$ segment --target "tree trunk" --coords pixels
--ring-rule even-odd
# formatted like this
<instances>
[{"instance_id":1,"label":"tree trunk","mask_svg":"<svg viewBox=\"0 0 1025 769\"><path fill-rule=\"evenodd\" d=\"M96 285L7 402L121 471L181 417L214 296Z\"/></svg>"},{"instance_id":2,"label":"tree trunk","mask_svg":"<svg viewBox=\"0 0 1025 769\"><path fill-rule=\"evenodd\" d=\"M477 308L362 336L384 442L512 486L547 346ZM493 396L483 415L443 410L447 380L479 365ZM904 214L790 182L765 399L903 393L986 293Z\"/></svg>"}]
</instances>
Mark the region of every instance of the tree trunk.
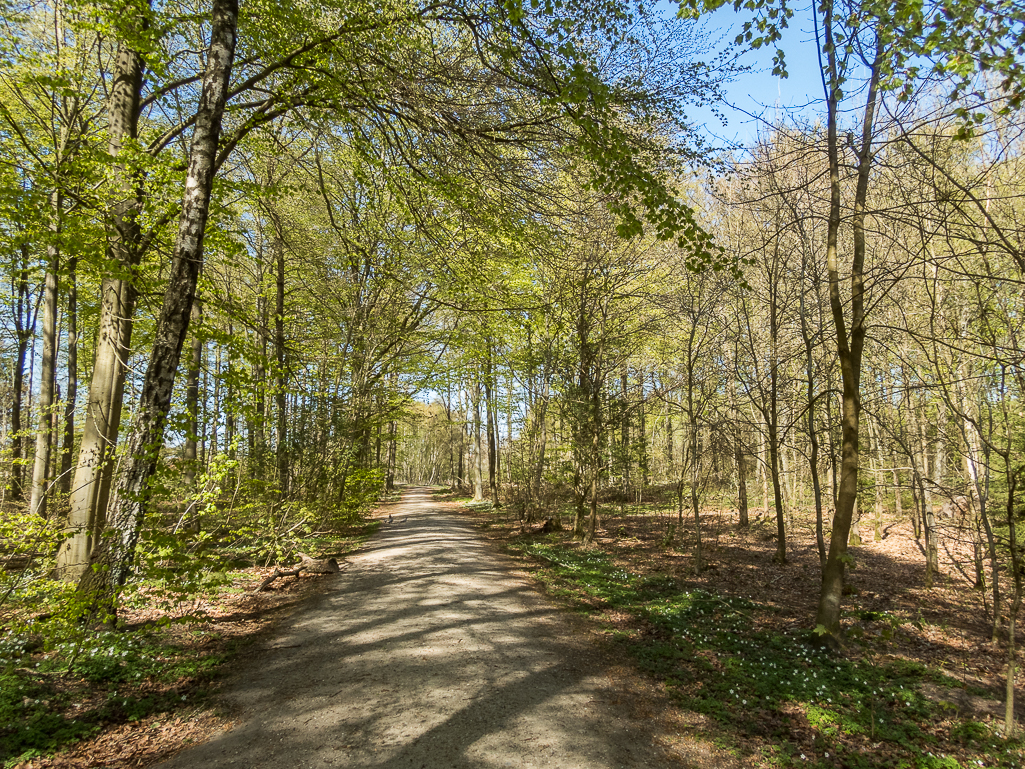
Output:
<instances>
[{"instance_id":1,"label":"tree trunk","mask_svg":"<svg viewBox=\"0 0 1025 769\"><path fill-rule=\"evenodd\" d=\"M896 457L892 456L891 460L895 466L892 472L892 476L894 487L895 517L899 521L903 516L902 487L900 481L900 475L896 465Z\"/></svg>"},{"instance_id":2,"label":"tree trunk","mask_svg":"<svg viewBox=\"0 0 1025 769\"><path fill-rule=\"evenodd\" d=\"M1017 488L1020 468L1013 468L1010 451L1002 456L1005 464L1007 481L1007 499L1005 513L1008 526L1008 547L1010 558L1009 568L1013 587L1013 597L1008 617L1007 670L1005 689L1005 713L1004 736L1008 740L1015 736L1015 715L1014 711L1016 668L1016 647L1015 640L1016 620L1021 608L1023 597L1023 567L1017 535L1016 504L1015 492Z\"/></svg>"},{"instance_id":3,"label":"tree trunk","mask_svg":"<svg viewBox=\"0 0 1025 769\"><path fill-rule=\"evenodd\" d=\"M63 441L60 459L59 478L59 488L62 494L69 494L71 487L72 464L75 436L75 410L77 398L78 374L77 280L77 258L73 256L68 259L67 275L68 291L68 303L66 316L67 336L67 383L65 403Z\"/></svg>"},{"instance_id":4,"label":"tree trunk","mask_svg":"<svg viewBox=\"0 0 1025 769\"><path fill-rule=\"evenodd\" d=\"M649 459L647 425L646 400L644 389L644 376L638 372L637 382L638 394L638 429L637 456L640 481L637 498L637 504L643 504L643 492L650 482L649 473Z\"/></svg>"},{"instance_id":5,"label":"tree trunk","mask_svg":"<svg viewBox=\"0 0 1025 769\"><path fill-rule=\"evenodd\" d=\"M927 476L929 467L927 448L927 441L924 422L919 433L921 456L919 464L923 473L919 475L922 529L923 531L926 557L925 586L931 589L937 564L937 555L934 508L930 483Z\"/></svg>"},{"instance_id":6,"label":"tree trunk","mask_svg":"<svg viewBox=\"0 0 1025 769\"><path fill-rule=\"evenodd\" d=\"M801 329L805 350L805 371L806 385L807 425L810 447L809 466L812 483L816 526L816 543L821 567L825 564L826 558L821 482L819 472L819 445L815 410L817 398L815 387L813 341L807 317L804 287L800 293L800 307ZM802 253L802 283L811 272L809 262L812 246L801 224L801 231L803 244Z\"/></svg>"},{"instance_id":7,"label":"tree trunk","mask_svg":"<svg viewBox=\"0 0 1025 769\"><path fill-rule=\"evenodd\" d=\"M267 382L268 344L270 335L265 279L265 266L261 260L258 267L257 283L259 287L259 292L256 298L256 343L257 353L253 362L253 379L252 383L253 407L252 417L247 420L249 426L248 430L250 477L262 478L266 464L267 452Z\"/></svg>"},{"instance_id":8,"label":"tree trunk","mask_svg":"<svg viewBox=\"0 0 1025 769\"><path fill-rule=\"evenodd\" d=\"M39 304L43 294L38 295L33 307L30 289L29 274L29 248L24 243L21 247L22 264L18 272L15 303L13 308L16 337L16 347L15 366L13 374L13 395L11 417L12 448L11 483L11 499L17 501L22 500L24 495L25 459L25 437L22 433L23 429L24 403L24 373L30 342L34 336Z\"/></svg>"},{"instance_id":9,"label":"tree trunk","mask_svg":"<svg viewBox=\"0 0 1025 769\"><path fill-rule=\"evenodd\" d=\"M102 278L99 328L96 343L92 378L89 385L86 417L72 489L65 539L58 553L57 572L64 580L75 581L84 573L97 537L103 526L113 468L112 455L117 444L137 294L133 275L141 257L138 217L142 203L141 183L136 172L119 157L137 137L144 64L141 53L123 44L118 51L108 104L108 152L115 160L113 168L114 184L122 198L111 205L107 213L107 256L116 267L115 273ZM146 19L141 15L135 22L139 30L146 29Z\"/></svg>"},{"instance_id":10,"label":"tree trunk","mask_svg":"<svg viewBox=\"0 0 1025 769\"><path fill-rule=\"evenodd\" d=\"M488 483L490 496L494 507L499 507L497 454L496 423L494 416L494 397L493 376L491 352L491 343L488 339L487 346L487 355L484 380L484 401L486 416L486 432L488 467Z\"/></svg>"},{"instance_id":11,"label":"tree trunk","mask_svg":"<svg viewBox=\"0 0 1025 769\"><path fill-rule=\"evenodd\" d=\"M733 419L734 455L738 476L738 525L742 528L747 528L749 524L749 517L745 460L742 442L741 423L739 417L739 412L736 407L736 397L735 388L731 388L731 410Z\"/></svg>"},{"instance_id":12,"label":"tree trunk","mask_svg":"<svg viewBox=\"0 0 1025 769\"><path fill-rule=\"evenodd\" d=\"M285 259L283 233L277 231L275 241L276 273L275 315L275 366L276 453L275 457L277 480L279 491L279 501L286 499L290 490L287 422L287 354L285 334Z\"/></svg>"},{"instance_id":13,"label":"tree trunk","mask_svg":"<svg viewBox=\"0 0 1025 769\"><path fill-rule=\"evenodd\" d=\"M854 511L852 517L852 522L850 528L848 542L849 546L859 547L863 544L860 532L861 507L860 502L860 498L855 498Z\"/></svg>"},{"instance_id":14,"label":"tree trunk","mask_svg":"<svg viewBox=\"0 0 1025 769\"><path fill-rule=\"evenodd\" d=\"M171 402L174 382L188 328L202 259L202 250L215 169L215 160L235 48L238 5L235 0L213 0L210 44L192 141L180 220L157 331L140 396L140 401L110 516L110 536L102 538L93 551L88 568L77 584L93 616L109 623L116 618L117 593L131 572L150 479L159 458L166 418Z\"/></svg>"},{"instance_id":15,"label":"tree trunk","mask_svg":"<svg viewBox=\"0 0 1025 769\"><path fill-rule=\"evenodd\" d=\"M60 251L55 242L47 247L48 261L43 294L42 353L38 410L38 423L29 510L41 517L45 517L52 479L50 469L51 452L54 442L54 431L53 424L56 377L58 296L58 271L60 267ZM64 198L56 191L52 196L53 220L51 231L55 237L61 230L60 218Z\"/></svg>"},{"instance_id":16,"label":"tree trunk","mask_svg":"<svg viewBox=\"0 0 1025 769\"><path fill-rule=\"evenodd\" d=\"M695 523L695 532L696 538L694 571L696 576L700 576L703 566L702 537L700 515L700 508L698 492L700 465L700 458L698 454L698 425L692 416L690 426L691 433L690 438L691 445L690 452L691 473L690 482L690 501ZM691 385L689 394L689 407L693 416L693 383L689 381Z\"/></svg>"},{"instance_id":17,"label":"tree trunk","mask_svg":"<svg viewBox=\"0 0 1025 769\"><path fill-rule=\"evenodd\" d=\"M628 385L628 374L625 365L620 373L621 387L620 409L621 427L620 449L622 481L621 489L622 495L621 500L629 498L632 468L631 464L631 440L629 416Z\"/></svg>"},{"instance_id":18,"label":"tree trunk","mask_svg":"<svg viewBox=\"0 0 1025 769\"><path fill-rule=\"evenodd\" d=\"M770 470L777 527L777 545L773 560L779 564L786 564L786 538L785 515L780 472L779 441L775 409L775 393L773 392L770 408L770 412L767 416L768 428L768 446L770 466ZM772 386L774 392L775 388L774 382Z\"/></svg>"},{"instance_id":19,"label":"tree trunk","mask_svg":"<svg viewBox=\"0 0 1025 769\"><path fill-rule=\"evenodd\" d=\"M533 418L535 422L537 435L537 447L535 455L535 461L531 468L531 475L529 481L531 502L527 511L526 522L530 523L534 521L538 511L537 508L540 500L543 477L547 454L547 441L548 437L547 424L547 415L548 401L550 394L547 377L542 385L541 398L536 402Z\"/></svg>"},{"instance_id":20,"label":"tree trunk","mask_svg":"<svg viewBox=\"0 0 1025 769\"><path fill-rule=\"evenodd\" d=\"M237 452L237 445L236 441L237 429L236 395L234 370L234 355L230 345L226 348L227 360L225 364L226 378L226 387L224 408L225 414L225 448L228 459L235 460ZM228 326L228 339L234 339L234 328L233 323L229 321Z\"/></svg>"},{"instance_id":21,"label":"tree trunk","mask_svg":"<svg viewBox=\"0 0 1025 769\"><path fill-rule=\"evenodd\" d=\"M186 433L183 451L184 469L183 473L187 494L194 497L196 490L196 481L198 470L198 448L200 427L199 410L199 379L202 362L203 343L198 334L199 327L202 323L202 304L198 295L192 309L192 334L191 347L186 377ZM196 502L192 499L193 513L188 526L197 532L200 528L199 512Z\"/></svg>"},{"instance_id":22,"label":"tree trunk","mask_svg":"<svg viewBox=\"0 0 1025 769\"><path fill-rule=\"evenodd\" d=\"M841 292L837 253L839 229L841 221L837 111L841 83L836 62L836 52L832 29L833 17L832 2L825 5L823 53L828 57L830 74L827 98L827 132L830 185L830 208L827 233L827 266L830 306L835 330L843 393L841 468L837 504L834 515L816 620L817 630L827 646L839 646L841 608L849 532L858 493L861 365L865 336L865 304L864 267L866 248L865 217L872 158L874 120L883 51L883 38L878 34L874 61L872 65L862 128L861 145L858 151L857 184L854 198L853 233L853 249L851 269L850 325L848 329Z\"/></svg>"},{"instance_id":23,"label":"tree trunk","mask_svg":"<svg viewBox=\"0 0 1025 769\"><path fill-rule=\"evenodd\" d=\"M472 465L473 479L473 502L483 502L483 453L481 403L481 386L479 380L475 385L474 396L472 400L473 417L472 430L472 443L473 461Z\"/></svg>"}]
</instances>

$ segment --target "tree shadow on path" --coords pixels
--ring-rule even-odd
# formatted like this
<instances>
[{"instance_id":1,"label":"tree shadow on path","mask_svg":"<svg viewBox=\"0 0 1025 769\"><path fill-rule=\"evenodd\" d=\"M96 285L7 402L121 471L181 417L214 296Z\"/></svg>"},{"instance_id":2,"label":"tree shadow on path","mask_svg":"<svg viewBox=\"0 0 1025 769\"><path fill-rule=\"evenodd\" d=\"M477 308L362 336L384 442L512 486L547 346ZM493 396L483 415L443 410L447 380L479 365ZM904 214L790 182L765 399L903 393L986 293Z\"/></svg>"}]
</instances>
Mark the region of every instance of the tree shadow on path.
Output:
<instances>
[{"instance_id":1,"label":"tree shadow on path","mask_svg":"<svg viewBox=\"0 0 1025 769\"><path fill-rule=\"evenodd\" d=\"M629 708L616 707L619 694L609 684L587 639L573 636L573 624L513 572L511 563L487 548L467 524L440 511L424 488L407 491L391 522L354 558L335 586L294 617L269 648L259 649L229 684L226 699L238 711L239 725L161 765L165 767L277 766L306 767L537 767L586 768L666 765L668 755L653 739L648 723Z\"/></svg>"}]
</instances>

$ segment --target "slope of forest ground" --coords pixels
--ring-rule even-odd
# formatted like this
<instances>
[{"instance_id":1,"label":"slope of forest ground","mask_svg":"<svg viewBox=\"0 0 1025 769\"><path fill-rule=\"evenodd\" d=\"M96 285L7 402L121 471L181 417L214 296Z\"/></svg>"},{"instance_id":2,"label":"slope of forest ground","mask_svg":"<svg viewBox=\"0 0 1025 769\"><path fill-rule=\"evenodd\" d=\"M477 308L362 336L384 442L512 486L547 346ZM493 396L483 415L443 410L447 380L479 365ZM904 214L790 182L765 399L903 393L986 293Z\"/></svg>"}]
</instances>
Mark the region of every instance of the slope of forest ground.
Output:
<instances>
[{"instance_id":1,"label":"slope of forest ground","mask_svg":"<svg viewBox=\"0 0 1025 769\"><path fill-rule=\"evenodd\" d=\"M461 508L479 524L485 535L518 557L545 587L597 621L612 642L663 684L698 733L710 735L751 766L914 767L1022 766L1025 755L1022 741L1002 739L1007 645L992 643L985 594L972 588L970 551L952 533L941 541L941 575L931 589L924 585L924 555L907 520L885 520L882 541L873 542L870 528L863 546L850 549L855 561L844 606L845 647L841 656L832 658L819 650L811 631L819 589L820 573L812 520L791 520L786 566L774 564L776 519L754 511L750 528L738 529L735 510L705 509L702 528L704 569L696 576L693 567L694 525L688 520L681 531L672 503L602 506L597 547L585 550L565 531L543 534L537 524L524 534L514 511L470 504ZM1019 686L1016 711L1019 722L1025 715Z\"/></svg>"},{"instance_id":2,"label":"slope of forest ground","mask_svg":"<svg viewBox=\"0 0 1025 769\"><path fill-rule=\"evenodd\" d=\"M304 575L276 580L265 592L254 592L276 567L250 566L229 571L224 582L184 602L159 601L142 583L136 601L128 602L120 612L119 630L88 635L72 650L69 644L47 652L41 639L20 658L20 667L0 679L0 764L7 769L65 769L102 766L117 769L151 765L229 723L215 708L211 696L218 679L281 620L328 584L322 575ZM329 541L321 541L324 556L340 557L356 550L377 528L377 521L334 532ZM10 657L11 651L0 637L0 653Z\"/></svg>"}]
</instances>

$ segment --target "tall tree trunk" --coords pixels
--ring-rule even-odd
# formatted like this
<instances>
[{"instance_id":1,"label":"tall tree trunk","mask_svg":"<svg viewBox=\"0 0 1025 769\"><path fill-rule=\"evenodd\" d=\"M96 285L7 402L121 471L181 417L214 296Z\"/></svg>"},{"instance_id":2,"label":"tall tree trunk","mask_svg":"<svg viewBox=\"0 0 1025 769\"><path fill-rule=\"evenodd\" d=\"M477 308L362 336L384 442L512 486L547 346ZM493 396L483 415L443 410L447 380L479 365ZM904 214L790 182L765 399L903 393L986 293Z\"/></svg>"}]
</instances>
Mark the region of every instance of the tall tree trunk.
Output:
<instances>
[{"instance_id":1,"label":"tall tree trunk","mask_svg":"<svg viewBox=\"0 0 1025 769\"><path fill-rule=\"evenodd\" d=\"M465 479L466 431L465 426L460 425L458 429L459 440L458 441L456 487L461 492L466 486ZM461 395L459 395L458 412L465 422L467 412Z\"/></svg>"},{"instance_id":2,"label":"tall tree trunk","mask_svg":"<svg viewBox=\"0 0 1025 769\"><path fill-rule=\"evenodd\" d=\"M674 427L672 413L668 412L665 418L665 430L666 440L664 458L665 463L664 468L663 477L667 478L671 478L673 474L673 464L675 459L674 448Z\"/></svg>"},{"instance_id":3,"label":"tall tree trunk","mask_svg":"<svg viewBox=\"0 0 1025 769\"><path fill-rule=\"evenodd\" d=\"M484 376L484 394L486 418L486 432L488 464L488 480L490 496L494 507L499 507L496 427L494 403L493 370L491 348L491 341L487 340L487 355Z\"/></svg>"},{"instance_id":4,"label":"tall tree trunk","mask_svg":"<svg viewBox=\"0 0 1025 769\"><path fill-rule=\"evenodd\" d=\"M646 405L647 400L645 396L644 377L642 373L638 372L637 382L638 394L638 449L637 454L640 486L638 490L637 501L640 505L643 501L643 492L650 482L649 471L649 459Z\"/></svg>"},{"instance_id":5,"label":"tall tree trunk","mask_svg":"<svg viewBox=\"0 0 1025 769\"><path fill-rule=\"evenodd\" d=\"M828 2L825 10L823 51L829 59L829 82L827 123L830 188L830 206L827 235L827 267L830 305L836 338L843 393L841 474L827 557L822 576L822 584L816 620L817 629L826 645L839 645L841 606L847 556L847 542L858 492L861 367L865 336L865 303L864 266L866 251L865 223L869 181L873 155L872 148L874 121L884 44L882 35L877 34L875 57L872 65L862 128L861 145L858 151L857 183L854 197L853 244L851 271L850 324L848 328L841 291L837 251L841 216L839 171L840 167L837 116L839 94L842 87L836 60L837 54L833 34L833 6Z\"/></svg>"},{"instance_id":6,"label":"tall tree trunk","mask_svg":"<svg viewBox=\"0 0 1025 769\"><path fill-rule=\"evenodd\" d=\"M694 569L695 575L700 576L703 566L702 538L698 489L700 478L700 457L698 451L698 425L693 416L693 400L692 389L689 387L689 406L691 410L690 431L690 501L695 523L695 546Z\"/></svg>"},{"instance_id":7,"label":"tall tree trunk","mask_svg":"<svg viewBox=\"0 0 1025 769\"><path fill-rule=\"evenodd\" d=\"M1017 517L1019 513L1016 509L1017 500L1015 494L1018 484L1021 468L1014 468L1010 450L1001 456L1004 461L1007 483L1007 496L1005 515L1008 528L1008 549L1010 557L1009 569L1013 595L1009 612L1007 635L1007 669L1005 685L1005 711L1004 738L1011 739L1015 734L1015 711L1016 645L1015 641L1016 621L1021 609L1023 597L1023 573L1025 566L1022 562L1019 543L1017 537Z\"/></svg>"},{"instance_id":8,"label":"tall tree trunk","mask_svg":"<svg viewBox=\"0 0 1025 769\"><path fill-rule=\"evenodd\" d=\"M226 375L226 386L224 410L225 414L225 445L228 458L234 460L237 454L237 443L236 439L238 427L237 421L236 392L234 369L235 364L233 351L230 345L226 349L227 360L224 367ZM234 338L234 328L233 323L228 321L228 336L229 340Z\"/></svg>"},{"instance_id":9,"label":"tall tree trunk","mask_svg":"<svg viewBox=\"0 0 1025 769\"><path fill-rule=\"evenodd\" d=\"M768 516L769 508L769 469L768 428L768 421L766 418L765 423L765 429L760 436L760 447L761 461L759 464L759 469L761 474L762 490L762 506L764 515Z\"/></svg>"},{"instance_id":10,"label":"tall tree trunk","mask_svg":"<svg viewBox=\"0 0 1025 769\"><path fill-rule=\"evenodd\" d=\"M550 394L550 384L546 377L541 388L540 398L535 401L535 405L533 418L535 422L537 435L536 440L536 452L533 452L535 461L530 469L531 475L529 481L531 489L531 503L527 511L526 522L530 523L536 519L540 502L542 484L547 454L548 433L547 426L547 411Z\"/></svg>"},{"instance_id":11,"label":"tall tree trunk","mask_svg":"<svg viewBox=\"0 0 1025 769\"><path fill-rule=\"evenodd\" d=\"M742 440L742 428L736 401L736 388L730 386L730 402L733 427L733 438L734 456L738 477L738 525L742 528L747 528L749 524L749 516L746 473L746 459L744 455Z\"/></svg>"},{"instance_id":12,"label":"tall tree trunk","mask_svg":"<svg viewBox=\"0 0 1025 769\"><path fill-rule=\"evenodd\" d=\"M288 384L287 371L287 354L285 334L285 258L283 234L278 228L275 241L276 273L275 318L275 366L276 452L276 469L280 500L284 500L289 495L289 460L287 426L287 388ZM280 228L276 220L275 227Z\"/></svg>"},{"instance_id":13,"label":"tall tree trunk","mask_svg":"<svg viewBox=\"0 0 1025 769\"><path fill-rule=\"evenodd\" d=\"M601 459L601 386L592 380L588 373L589 389L586 394L587 420L589 424L589 460L587 470L589 479L588 498L589 512L583 539L583 543L588 546L594 543L596 536L598 500L598 489Z\"/></svg>"},{"instance_id":14,"label":"tall tree trunk","mask_svg":"<svg viewBox=\"0 0 1025 769\"><path fill-rule=\"evenodd\" d=\"M101 282L100 316L92 376L89 387L85 422L71 494L69 515L63 543L58 553L57 570L64 580L77 581L86 569L97 536L103 526L113 468L112 455L117 444L137 294L133 275L141 257L139 215L143 193L138 175L121 156L137 137L144 64L141 53L122 43L118 51L108 103L108 152L115 160L113 167L113 184L121 198L107 210L107 256L116 269ZM139 32L148 24L144 15L135 20Z\"/></svg>"},{"instance_id":15,"label":"tall tree trunk","mask_svg":"<svg viewBox=\"0 0 1025 769\"><path fill-rule=\"evenodd\" d=\"M193 330L189 360L186 375L186 433L183 454L184 467L183 475L188 496L194 497L196 490L196 480L198 472L198 449L200 428L199 407L199 380L202 362L203 344L198 332L202 322L202 304L198 295L193 305L191 325ZM197 502L192 499L193 511L189 525L195 531L200 530L200 520Z\"/></svg>"},{"instance_id":16,"label":"tall tree trunk","mask_svg":"<svg viewBox=\"0 0 1025 769\"><path fill-rule=\"evenodd\" d=\"M816 543L821 567L825 564L826 558L821 484L819 470L819 445L816 421L816 406L817 398L814 371L813 339L807 316L804 286L801 287L800 298L801 331L805 350L805 363L807 426L810 447L809 458L809 466L812 483L816 525ZM809 240L801 224L802 243L802 284L811 272L809 262L812 246Z\"/></svg>"},{"instance_id":17,"label":"tall tree trunk","mask_svg":"<svg viewBox=\"0 0 1025 769\"><path fill-rule=\"evenodd\" d=\"M473 418L472 429L472 444L473 460L472 464L473 480L473 502L483 501L483 455L481 401L481 386L478 380L474 386L474 395L472 399Z\"/></svg>"},{"instance_id":18,"label":"tall tree trunk","mask_svg":"<svg viewBox=\"0 0 1025 769\"><path fill-rule=\"evenodd\" d=\"M38 407L38 423L29 510L44 518L47 510L47 500L52 480L50 469L51 451L54 441L53 417L56 376L58 298L58 273L60 266L60 250L55 242L47 246L47 263L42 304L43 309L42 326L42 353ZM60 222L63 199L58 191L52 194L53 221L50 230L55 238L62 231Z\"/></svg>"},{"instance_id":19,"label":"tall tree trunk","mask_svg":"<svg viewBox=\"0 0 1025 769\"><path fill-rule=\"evenodd\" d=\"M140 396L140 401L112 508L109 525L111 535L101 538L92 552L89 569L85 570L77 586L90 606L92 615L109 622L116 618L117 593L131 572L150 481L159 459L167 413L170 407L174 382L189 324L203 255L203 243L215 170L215 160L236 42L237 0L213 0L210 43L192 140L181 215L157 331Z\"/></svg>"},{"instance_id":20,"label":"tall tree trunk","mask_svg":"<svg viewBox=\"0 0 1025 769\"><path fill-rule=\"evenodd\" d=\"M925 579L926 588L932 587L934 577L938 563L938 550L936 542L935 516L930 479L928 478L929 468L929 461L925 421L923 420L919 434L921 454L919 464L923 471L919 475L921 507L921 516L925 545L926 562Z\"/></svg>"},{"instance_id":21,"label":"tall tree trunk","mask_svg":"<svg viewBox=\"0 0 1025 769\"><path fill-rule=\"evenodd\" d=\"M258 278L259 292L256 298L256 312L257 318L256 341L257 353L253 362L253 414L249 421L248 439L250 450L249 456L250 476L256 478L263 478L267 455L267 383L268 343L270 337L264 266L261 259Z\"/></svg>"},{"instance_id":22,"label":"tall tree trunk","mask_svg":"<svg viewBox=\"0 0 1025 769\"><path fill-rule=\"evenodd\" d=\"M67 337L66 341L67 353L67 383L65 403L63 440L60 459L59 478L59 488L62 494L70 493L75 431L75 412L77 397L78 375L78 329L77 306L77 257L71 256L68 261L67 273L68 301L66 316Z\"/></svg>"},{"instance_id":23,"label":"tall tree trunk","mask_svg":"<svg viewBox=\"0 0 1025 769\"><path fill-rule=\"evenodd\" d=\"M39 304L42 297L41 292L33 303L31 294L29 276L30 255L28 245L23 243L21 247L22 265L18 271L15 291L16 297L13 309L16 337L16 347L15 366L13 374L13 396L11 416L12 439L11 496L13 500L20 500L24 498L25 458L25 449L26 441L23 432L23 419L25 411L24 398L25 387L24 380L26 362L30 344L34 336Z\"/></svg>"},{"instance_id":24,"label":"tall tree trunk","mask_svg":"<svg viewBox=\"0 0 1025 769\"><path fill-rule=\"evenodd\" d=\"M629 415L629 408L628 373L625 364L620 373L621 386L620 409L621 427L620 448L622 480L621 492L623 501L629 497L630 490L632 466L631 457L631 435Z\"/></svg>"},{"instance_id":25,"label":"tall tree trunk","mask_svg":"<svg viewBox=\"0 0 1025 769\"><path fill-rule=\"evenodd\" d=\"M209 454L211 458L217 457L219 449L219 434L220 414L222 413L221 394L222 369L221 358L221 348L220 344L215 344L214 359L214 381L212 401L213 413L217 416L212 420L209 444Z\"/></svg>"},{"instance_id":26,"label":"tall tree trunk","mask_svg":"<svg viewBox=\"0 0 1025 769\"><path fill-rule=\"evenodd\" d=\"M780 442L778 431L776 400L776 376L774 372L771 376L771 390L769 410L766 416L768 436L769 467L770 471L777 527L777 545L773 560L779 564L786 564L786 538L785 515L782 487L780 476Z\"/></svg>"}]
</instances>

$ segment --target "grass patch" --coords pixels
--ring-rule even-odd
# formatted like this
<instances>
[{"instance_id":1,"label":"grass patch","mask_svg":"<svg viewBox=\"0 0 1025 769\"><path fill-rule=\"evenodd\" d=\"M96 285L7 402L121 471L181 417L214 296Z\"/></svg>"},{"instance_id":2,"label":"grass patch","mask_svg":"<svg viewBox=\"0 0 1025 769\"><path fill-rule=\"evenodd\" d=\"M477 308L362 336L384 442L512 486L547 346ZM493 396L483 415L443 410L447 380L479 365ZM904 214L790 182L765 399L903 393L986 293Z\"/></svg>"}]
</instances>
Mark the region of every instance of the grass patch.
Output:
<instances>
[{"instance_id":1,"label":"grass patch","mask_svg":"<svg viewBox=\"0 0 1025 769\"><path fill-rule=\"evenodd\" d=\"M671 578L661 575L640 576L619 567L602 550L568 547L553 537L510 544L509 550L537 560L539 576L552 592L574 601L581 610L596 615L611 610L632 616L635 626L648 632L613 632L613 637L644 669L662 681L681 706L706 715L751 758L772 766L844 766L880 769L896 767L942 769L964 766L1009 767L1021 765L1022 742L1000 740L986 724L954 716L949 708L924 696L919 687L926 681L956 688L957 682L922 664L903 660L873 661L837 658L820 648L809 630L767 631L760 628L759 618L772 610L745 599L718 595L701 590L681 590Z\"/></svg>"}]
</instances>

